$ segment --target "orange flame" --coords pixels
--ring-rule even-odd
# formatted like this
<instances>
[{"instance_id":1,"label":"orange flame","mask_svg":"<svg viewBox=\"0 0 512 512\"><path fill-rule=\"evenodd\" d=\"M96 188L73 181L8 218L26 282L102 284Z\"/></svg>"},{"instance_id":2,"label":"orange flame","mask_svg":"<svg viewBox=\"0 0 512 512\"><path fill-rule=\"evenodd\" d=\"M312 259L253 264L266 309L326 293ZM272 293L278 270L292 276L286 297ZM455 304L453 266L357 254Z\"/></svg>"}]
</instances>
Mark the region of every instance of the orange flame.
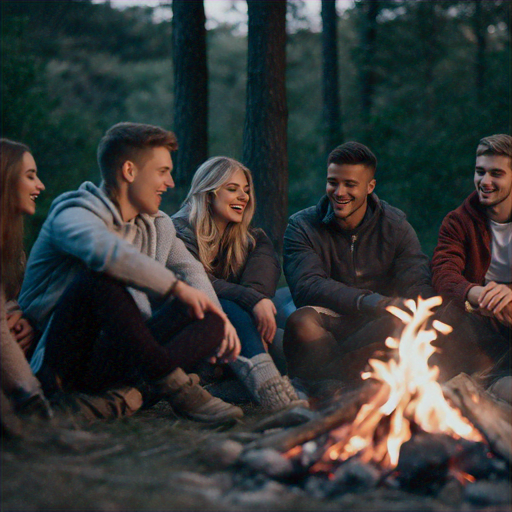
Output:
<instances>
[{"instance_id":1,"label":"orange flame","mask_svg":"<svg viewBox=\"0 0 512 512\"><path fill-rule=\"evenodd\" d=\"M328 450L326 458L332 460L344 460L358 453L364 461L372 461L388 467L395 467L398 462L400 446L411 437L411 423L413 422L426 432L435 433L446 433L457 438L462 437L475 441L483 441L482 436L464 417L445 400L441 387L436 380L439 373L438 367L428 367L428 359L437 349L430 344L438 337L436 331L447 334L453 331L451 327L434 319L431 329L426 329L426 321L433 315L432 308L438 306L442 303L441 297L434 297L424 300L420 297L417 304L412 300L408 300L405 304L412 314L393 306L387 307L388 311L400 319L405 325L400 340L391 337L386 340L387 347L396 350L396 356L386 362L376 359L368 360L372 370L361 375L363 379L373 378L384 384L372 401L362 406L348 433ZM387 436L379 440L376 434L377 428L384 421L390 422L387 426Z\"/></svg>"}]
</instances>

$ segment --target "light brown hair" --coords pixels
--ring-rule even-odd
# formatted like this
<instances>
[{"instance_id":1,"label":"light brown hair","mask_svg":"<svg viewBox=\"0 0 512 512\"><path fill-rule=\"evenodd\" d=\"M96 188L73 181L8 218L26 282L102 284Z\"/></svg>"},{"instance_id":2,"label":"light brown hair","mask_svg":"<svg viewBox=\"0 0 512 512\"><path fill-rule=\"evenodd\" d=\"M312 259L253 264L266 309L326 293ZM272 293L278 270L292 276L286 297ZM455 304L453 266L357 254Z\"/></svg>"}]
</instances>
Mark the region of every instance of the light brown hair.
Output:
<instances>
[{"instance_id":1,"label":"light brown hair","mask_svg":"<svg viewBox=\"0 0 512 512\"><path fill-rule=\"evenodd\" d=\"M105 189L113 199L118 191L118 175L124 163L129 160L139 165L143 164L149 149L160 147L166 147L170 152L178 149L177 139L174 133L152 125L126 122L122 122L113 126L108 130L100 141L97 152L97 158Z\"/></svg>"},{"instance_id":2,"label":"light brown hair","mask_svg":"<svg viewBox=\"0 0 512 512\"><path fill-rule=\"evenodd\" d=\"M485 137L480 140L476 151L476 156L488 155L505 156L512 158L512 137L507 134L498 134L486 137Z\"/></svg>"}]
</instances>

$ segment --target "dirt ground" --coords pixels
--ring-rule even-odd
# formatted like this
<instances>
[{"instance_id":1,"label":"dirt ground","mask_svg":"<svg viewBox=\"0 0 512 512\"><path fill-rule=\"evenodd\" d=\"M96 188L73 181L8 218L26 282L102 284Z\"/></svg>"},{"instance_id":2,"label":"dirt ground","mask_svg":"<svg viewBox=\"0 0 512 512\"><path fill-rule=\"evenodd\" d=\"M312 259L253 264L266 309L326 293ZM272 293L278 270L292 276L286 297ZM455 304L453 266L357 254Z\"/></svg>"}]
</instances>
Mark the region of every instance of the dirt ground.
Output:
<instances>
[{"instance_id":1,"label":"dirt ground","mask_svg":"<svg viewBox=\"0 0 512 512\"><path fill-rule=\"evenodd\" d=\"M367 492L346 494L334 500L315 498L293 486L266 479L240 477L238 469L221 464L212 448L234 434L249 435L252 425L262 418L257 409L247 406L245 420L227 431L207 429L192 422L176 418L164 403L129 418L91 423L74 419L57 419L51 424L32 423L25 426L23 438L3 441L1 456L1 511L200 511L326 511L330 510L359 511L431 511L472 510L487 511L508 510L500 507L461 507L458 497L447 492L435 498L388 489L377 489Z\"/></svg>"}]
</instances>

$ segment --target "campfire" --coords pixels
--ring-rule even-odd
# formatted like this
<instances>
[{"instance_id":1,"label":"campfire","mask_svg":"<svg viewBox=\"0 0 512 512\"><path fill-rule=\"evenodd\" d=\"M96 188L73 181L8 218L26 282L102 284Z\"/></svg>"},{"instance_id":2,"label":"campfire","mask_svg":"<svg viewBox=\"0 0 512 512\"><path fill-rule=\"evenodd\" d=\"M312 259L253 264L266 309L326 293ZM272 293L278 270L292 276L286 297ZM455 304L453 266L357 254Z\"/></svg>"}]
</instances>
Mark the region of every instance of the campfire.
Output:
<instances>
[{"instance_id":1,"label":"campfire","mask_svg":"<svg viewBox=\"0 0 512 512\"><path fill-rule=\"evenodd\" d=\"M436 331L447 334L453 331L451 327L436 320L427 329L427 322L433 314L432 308L440 305L442 300L439 296L424 300L418 298L418 304L409 299L405 304L412 314L393 306L386 308L405 324L400 340L390 337L386 341L386 345L396 353L387 362L377 359L368 360L372 370L363 374L362 379L373 378L383 384L378 393L367 403L362 405L353 423L330 432L335 443L325 452L322 462L345 460L357 454L362 461L378 463L383 467L391 468L397 466L401 445L411 438L411 428L417 428L430 433L445 433L457 438L463 438L473 441L483 441L483 437L468 420L463 417L458 409L451 406L444 397L441 387L437 381L438 367L429 367L428 360L436 350L431 343L437 336Z\"/></svg>"},{"instance_id":2,"label":"campfire","mask_svg":"<svg viewBox=\"0 0 512 512\"><path fill-rule=\"evenodd\" d=\"M385 342L391 353L386 361L375 356L368 361L369 371L362 373L362 380L356 388L344 389L319 411L301 410L284 411L259 422L253 429L253 437L240 436L238 445L232 445L237 436L233 436L224 448L231 460L246 472L295 485L313 496L328 498L352 492L364 492L374 489L399 489L442 496L444 488L448 497L455 492L469 503L502 503L511 501L510 466L512 459L512 408L486 392L474 378L462 373L441 386L438 381L439 369L427 363L437 349L432 344L439 334L450 334L452 327L433 319L434 309L442 303L440 296L423 300L407 301L404 308L389 307L388 311L401 320L404 326L399 338L390 337Z\"/></svg>"}]
</instances>

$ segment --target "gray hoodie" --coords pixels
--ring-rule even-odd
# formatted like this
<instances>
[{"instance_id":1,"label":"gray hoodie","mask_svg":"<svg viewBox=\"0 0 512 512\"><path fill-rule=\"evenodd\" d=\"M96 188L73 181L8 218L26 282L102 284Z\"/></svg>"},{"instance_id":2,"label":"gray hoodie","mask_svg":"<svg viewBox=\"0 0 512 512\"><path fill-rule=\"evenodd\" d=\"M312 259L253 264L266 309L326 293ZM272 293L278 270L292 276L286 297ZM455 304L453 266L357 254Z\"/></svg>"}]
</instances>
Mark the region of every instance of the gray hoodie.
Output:
<instances>
[{"instance_id":1,"label":"gray hoodie","mask_svg":"<svg viewBox=\"0 0 512 512\"><path fill-rule=\"evenodd\" d=\"M160 211L155 215L140 214L131 222L124 222L118 209L101 188L90 182L85 182L75 191L65 193L55 199L30 254L20 295L19 302L25 316L43 333L31 361L32 368L36 373L41 365L44 353L46 331L59 298L81 269L87 267L95 271L103 272L127 284L145 318L152 315L150 297L158 298L167 292L176 279L176 273L185 278L190 285L205 292L216 305L220 304L202 265L188 251L182 241L177 237L173 223L168 215Z\"/></svg>"}]
</instances>

